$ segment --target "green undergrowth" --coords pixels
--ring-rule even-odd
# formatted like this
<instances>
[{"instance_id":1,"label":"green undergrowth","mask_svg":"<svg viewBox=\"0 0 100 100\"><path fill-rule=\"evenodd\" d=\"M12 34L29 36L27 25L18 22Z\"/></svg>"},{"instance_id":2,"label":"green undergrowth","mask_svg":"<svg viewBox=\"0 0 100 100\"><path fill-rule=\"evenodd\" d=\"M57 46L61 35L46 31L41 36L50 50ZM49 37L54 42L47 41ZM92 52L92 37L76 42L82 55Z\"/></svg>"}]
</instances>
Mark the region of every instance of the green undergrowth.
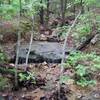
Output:
<instances>
[{"instance_id":1,"label":"green undergrowth","mask_svg":"<svg viewBox=\"0 0 100 100\"><path fill-rule=\"evenodd\" d=\"M95 85L96 83L96 79L93 77L95 77L95 73L99 71L100 71L100 56L96 55L94 52L87 54L88 53L84 53L77 51L79 52L71 52L69 56L66 61L65 66L66 69L71 69L75 72L74 73L73 77L67 76L67 77L66 79L66 75L63 81L66 80L73 79L76 84L81 86L84 87L92 85Z\"/></svg>"},{"instance_id":2,"label":"green undergrowth","mask_svg":"<svg viewBox=\"0 0 100 100\"><path fill-rule=\"evenodd\" d=\"M27 83L36 84L36 79L34 73L28 72L22 72L18 74L19 80L20 83L21 81L24 85L24 82L26 84Z\"/></svg>"},{"instance_id":3,"label":"green undergrowth","mask_svg":"<svg viewBox=\"0 0 100 100\"><path fill-rule=\"evenodd\" d=\"M7 58L6 54L2 51L0 49L0 63L7 62Z\"/></svg>"},{"instance_id":4,"label":"green undergrowth","mask_svg":"<svg viewBox=\"0 0 100 100\"><path fill-rule=\"evenodd\" d=\"M6 89L8 86L9 88L9 83L7 78L0 76L0 91L2 91Z\"/></svg>"}]
</instances>

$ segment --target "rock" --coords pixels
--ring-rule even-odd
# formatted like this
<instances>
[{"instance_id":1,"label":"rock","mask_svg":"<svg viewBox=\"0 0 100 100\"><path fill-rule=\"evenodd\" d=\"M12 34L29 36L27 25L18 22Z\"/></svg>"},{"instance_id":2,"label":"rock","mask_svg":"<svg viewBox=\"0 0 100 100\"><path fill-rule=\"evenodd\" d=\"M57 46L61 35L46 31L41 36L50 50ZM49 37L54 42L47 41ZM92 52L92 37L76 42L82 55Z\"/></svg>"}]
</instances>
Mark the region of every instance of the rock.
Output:
<instances>
[{"instance_id":1,"label":"rock","mask_svg":"<svg viewBox=\"0 0 100 100\"><path fill-rule=\"evenodd\" d=\"M100 91L92 91L92 92L88 94L85 96L84 96L80 99L78 100L100 100Z\"/></svg>"},{"instance_id":2,"label":"rock","mask_svg":"<svg viewBox=\"0 0 100 100\"><path fill-rule=\"evenodd\" d=\"M28 63L29 62L30 63L41 63L45 61L45 62L50 63L60 63L61 62L62 54L62 48L63 44L56 42L47 42L39 41L41 42L37 41L33 41L32 47L31 50L29 57ZM28 51L28 46L30 45L26 44L28 45L23 45L20 47L19 54L19 63L25 63L26 57L26 55ZM67 47L66 52L69 52L70 50L71 49Z\"/></svg>"},{"instance_id":3,"label":"rock","mask_svg":"<svg viewBox=\"0 0 100 100\"><path fill-rule=\"evenodd\" d=\"M100 41L100 34L96 34L92 40L91 41L92 44L94 44L98 41Z\"/></svg>"},{"instance_id":4,"label":"rock","mask_svg":"<svg viewBox=\"0 0 100 100\"><path fill-rule=\"evenodd\" d=\"M27 88L25 87L23 88L22 89L23 92L27 91Z\"/></svg>"},{"instance_id":5,"label":"rock","mask_svg":"<svg viewBox=\"0 0 100 100\"><path fill-rule=\"evenodd\" d=\"M42 64L42 66L45 66L45 68L48 68L48 66L47 62L44 61Z\"/></svg>"},{"instance_id":6,"label":"rock","mask_svg":"<svg viewBox=\"0 0 100 100\"><path fill-rule=\"evenodd\" d=\"M40 40L42 41L46 41L47 39L47 37L43 34L40 35Z\"/></svg>"}]
</instances>

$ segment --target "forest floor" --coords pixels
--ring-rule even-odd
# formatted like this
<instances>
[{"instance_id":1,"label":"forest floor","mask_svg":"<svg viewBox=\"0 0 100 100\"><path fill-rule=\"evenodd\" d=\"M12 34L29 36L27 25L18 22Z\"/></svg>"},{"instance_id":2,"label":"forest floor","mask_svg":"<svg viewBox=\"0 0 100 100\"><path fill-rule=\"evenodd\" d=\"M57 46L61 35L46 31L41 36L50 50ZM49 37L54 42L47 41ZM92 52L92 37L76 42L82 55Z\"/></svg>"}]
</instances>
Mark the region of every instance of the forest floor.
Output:
<instances>
[{"instance_id":1,"label":"forest floor","mask_svg":"<svg viewBox=\"0 0 100 100\"><path fill-rule=\"evenodd\" d=\"M35 85L34 86L27 83L26 86L22 86L20 85L18 90L15 91L15 90L12 91L11 87L10 87L6 89L2 92L0 93L1 97L0 97L1 99L0 100L100 100L100 82L99 80L95 86L91 86L83 88L74 84L71 80L62 86L63 87L61 99L56 98L60 95L56 92L59 90L58 85L60 73L59 74L60 70L60 64L47 64L45 61L44 63L38 64L30 64L29 67L28 67L31 72L35 72L33 73L37 76L38 80L38 83ZM73 71L70 69L68 69L64 71L64 75L73 74ZM10 77L12 76L5 74L7 75L1 75L4 77ZM10 84L11 83L10 85L12 86L13 84L11 80ZM20 68L22 67L23 70L24 65L22 66L21 64ZM66 98L63 97L66 96ZM3 99L4 98L6 99Z\"/></svg>"},{"instance_id":2,"label":"forest floor","mask_svg":"<svg viewBox=\"0 0 100 100\"><path fill-rule=\"evenodd\" d=\"M34 74L36 78L36 82L33 86L33 84L30 84L30 81L26 81L18 84L20 85L16 88L15 85L15 78L14 74L9 74L9 72L5 70L4 69L5 73L1 73L1 70L0 73L0 78L5 79L4 80L3 83L0 84L0 88L2 89L0 93L0 100L100 100L100 72L98 69L97 76L97 84L94 86L81 87L81 86L75 84L73 80L70 80L68 81L59 88L59 79L60 75L61 65L59 64L54 63L50 64L46 62L42 62L44 63L40 63L36 64L37 63L28 64L27 69L27 71L24 70L24 67L27 67L23 64L19 65L18 67L18 71L20 71L20 70L26 74L27 74L28 71L33 73ZM7 55L8 59L14 58L15 54L15 49L16 43L10 43L11 41L9 43L9 39L10 39L14 38L12 37L8 38L4 38L8 40L4 40L8 43L2 45L3 50ZM96 51L97 54L100 55L100 44L96 46L97 45L94 45L88 44L84 50L82 52L90 53L92 51ZM11 69L15 67L14 63L10 63L4 64L2 65L0 62L0 68ZM67 76L74 76L72 75L76 73L70 68L66 68L68 69L65 69L63 74ZM40 40L45 41L52 41L52 37L49 38L48 35L46 36L42 34L40 38ZM54 42L59 42L58 39L54 39ZM22 39L22 44L27 43L27 41L23 41ZM5 85L5 81L8 83ZM3 89L3 84L5 87ZM6 37L8 37L7 35ZM87 63L89 63L88 61ZM1 82L1 79L0 80ZM6 80L7 79L7 82Z\"/></svg>"},{"instance_id":3,"label":"forest floor","mask_svg":"<svg viewBox=\"0 0 100 100\"><path fill-rule=\"evenodd\" d=\"M28 69L30 72L34 72L34 73L37 78L38 82L33 86L28 83L24 86L20 84L18 90L13 89L14 84L14 79L11 78L12 76L13 78L15 77L6 73L6 75L4 74L0 74L0 76L5 77L3 78L8 77L6 78L10 77L11 79L10 80L9 86L1 92L0 93L0 100L96 100L100 100L100 79L98 81L96 85L95 86L91 86L83 88L77 85L71 80L65 84L62 85L62 89L60 91L58 85L59 85L60 69L60 64L49 64L45 62L37 64L30 64L28 65ZM5 48L7 55L8 53L10 58L13 54L14 56L14 45L16 44L6 44L6 46L4 46L4 50ZM72 75L74 74L73 70L69 68L70 69L65 70L63 74L66 75ZM24 70L25 65L23 64L24 65L19 65L19 69ZM60 97L60 99L58 98L59 96L59 91L61 92ZM8 65L11 66L15 66L12 63ZM100 78L100 72L99 71L98 77ZM85 50L88 51L90 51L89 48Z\"/></svg>"}]
</instances>

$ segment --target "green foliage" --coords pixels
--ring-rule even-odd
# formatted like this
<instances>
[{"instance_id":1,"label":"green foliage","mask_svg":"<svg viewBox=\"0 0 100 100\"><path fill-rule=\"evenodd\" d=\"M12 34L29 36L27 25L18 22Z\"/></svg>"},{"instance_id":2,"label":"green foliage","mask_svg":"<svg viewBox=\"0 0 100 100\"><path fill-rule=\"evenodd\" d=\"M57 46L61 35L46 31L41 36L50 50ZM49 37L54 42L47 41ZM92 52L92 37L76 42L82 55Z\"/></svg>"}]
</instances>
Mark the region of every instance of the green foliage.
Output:
<instances>
[{"instance_id":1,"label":"green foliage","mask_svg":"<svg viewBox=\"0 0 100 100\"><path fill-rule=\"evenodd\" d=\"M100 56L98 56L93 52L92 52L89 54L84 53L80 52L72 52L67 60L67 63L71 64L70 65L74 67L75 66L81 63L82 64L88 67L90 67L91 70L95 70L93 69L97 70L100 69ZM88 65L87 63L88 61ZM99 67L98 68L98 66L99 66Z\"/></svg>"},{"instance_id":2,"label":"green foliage","mask_svg":"<svg viewBox=\"0 0 100 100\"><path fill-rule=\"evenodd\" d=\"M12 0L10 4L6 2L2 2L0 6L0 13L3 19L7 19L8 20L15 16L19 13L22 12L22 14L24 10L24 14L28 15L29 16L33 16L31 15L37 14L41 7L46 8L46 7L45 3L46 4L45 0L42 0L42 3L40 2L41 0L27 0L29 1L25 0L21 0L21 3L20 0L13 0L13 2Z\"/></svg>"},{"instance_id":3,"label":"green foliage","mask_svg":"<svg viewBox=\"0 0 100 100\"><path fill-rule=\"evenodd\" d=\"M57 32L56 31L57 36L61 37L65 37L69 26L59 26L56 28Z\"/></svg>"},{"instance_id":4,"label":"green foliage","mask_svg":"<svg viewBox=\"0 0 100 100\"><path fill-rule=\"evenodd\" d=\"M95 0L96 2L95 6L98 7L100 7L100 1L99 0Z\"/></svg>"},{"instance_id":5,"label":"green foliage","mask_svg":"<svg viewBox=\"0 0 100 100\"><path fill-rule=\"evenodd\" d=\"M27 3L23 4L23 9L27 12L24 12L28 15L32 15L31 16L38 13L39 12L41 7L46 8L45 2L46 4L45 0L42 0L42 3L41 0L29 0Z\"/></svg>"},{"instance_id":6,"label":"green foliage","mask_svg":"<svg viewBox=\"0 0 100 100\"><path fill-rule=\"evenodd\" d=\"M19 0L14 0L10 3L12 4L10 4L3 2L0 6L0 13L2 17L2 19L4 19L8 20L12 18L14 16L19 12L20 4L19 5Z\"/></svg>"},{"instance_id":7,"label":"green foliage","mask_svg":"<svg viewBox=\"0 0 100 100\"><path fill-rule=\"evenodd\" d=\"M86 78L82 77L76 82L77 84L78 85L79 85L83 87L85 87L91 85L95 85L96 83L96 81L94 80L86 80Z\"/></svg>"},{"instance_id":8,"label":"green foliage","mask_svg":"<svg viewBox=\"0 0 100 100\"><path fill-rule=\"evenodd\" d=\"M67 66L68 69L68 66L74 70L75 72L75 78L74 76L75 83L83 87L90 85L96 84L96 80L93 79L93 73L94 73L99 70L100 70L100 56L97 56L94 52L89 54L84 53L80 52L72 52L68 58L66 62L65 67Z\"/></svg>"},{"instance_id":9,"label":"green foliage","mask_svg":"<svg viewBox=\"0 0 100 100\"><path fill-rule=\"evenodd\" d=\"M36 83L34 74L30 72L25 72L27 73L19 73L18 77L19 75L19 81L21 82L25 82L29 81L33 84L35 84Z\"/></svg>"},{"instance_id":10,"label":"green foliage","mask_svg":"<svg viewBox=\"0 0 100 100\"><path fill-rule=\"evenodd\" d=\"M82 0L83 4L86 6L88 6L96 3L96 0ZM80 3L80 0L75 0L75 3Z\"/></svg>"},{"instance_id":11,"label":"green foliage","mask_svg":"<svg viewBox=\"0 0 100 100\"><path fill-rule=\"evenodd\" d=\"M68 82L69 79L70 81L70 77L68 76L61 76L60 78L60 82L61 84L64 83Z\"/></svg>"},{"instance_id":12,"label":"green foliage","mask_svg":"<svg viewBox=\"0 0 100 100\"><path fill-rule=\"evenodd\" d=\"M75 75L76 79L75 80L77 84L83 87L90 85L92 85L96 84L96 81L94 79L93 81L90 75L92 73L89 73L89 69L87 68L83 65L81 65L79 64L75 69Z\"/></svg>"},{"instance_id":13,"label":"green foliage","mask_svg":"<svg viewBox=\"0 0 100 100\"><path fill-rule=\"evenodd\" d=\"M72 65L70 66L75 66L77 63L82 57L81 52L71 52L71 53L67 60L67 64Z\"/></svg>"},{"instance_id":14,"label":"green foliage","mask_svg":"<svg viewBox=\"0 0 100 100\"><path fill-rule=\"evenodd\" d=\"M66 75L64 75L60 77L60 84L68 84L66 85L70 84L73 84L74 82L74 78L73 80L70 76Z\"/></svg>"},{"instance_id":15,"label":"green foliage","mask_svg":"<svg viewBox=\"0 0 100 100\"><path fill-rule=\"evenodd\" d=\"M79 64L76 68L76 74L82 77L83 76L87 74L86 70L88 69L82 65Z\"/></svg>"},{"instance_id":16,"label":"green foliage","mask_svg":"<svg viewBox=\"0 0 100 100\"><path fill-rule=\"evenodd\" d=\"M76 41L76 44L84 41L88 35L92 32L93 25L92 20L94 19L90 17L93 16L93 13L85 12L87 13L85 13L81 15L80 14L79 21L74 28L73 31L74 40Z\"/></svg>"},{"instance_id":17,"label":"green foliage","mask_svg":"<svg viewBox=\"0 0 100 100\"><path fill-rule=\"evenodd\" d=\"M4 90L8 85L8 79L0 76L0 90Z\"/></svg>"},{"instance_id":18,"label":"green foliage","mask_svg":"<svg viewBox=\"0 0 100 100\"><path fill-rule=\"evenodd\" d=\"M6 53L0 52L0 62L2 63L8 60L7 59L7 58L5 54Z\"/></svg>"}]
</instances>

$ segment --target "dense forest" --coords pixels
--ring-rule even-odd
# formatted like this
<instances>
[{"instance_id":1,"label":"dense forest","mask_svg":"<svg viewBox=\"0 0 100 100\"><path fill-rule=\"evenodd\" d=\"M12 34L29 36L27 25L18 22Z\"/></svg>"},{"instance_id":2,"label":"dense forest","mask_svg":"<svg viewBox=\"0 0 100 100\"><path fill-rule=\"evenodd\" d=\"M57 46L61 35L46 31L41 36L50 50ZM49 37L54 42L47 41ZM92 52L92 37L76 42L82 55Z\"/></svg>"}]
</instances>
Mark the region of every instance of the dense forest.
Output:
<instances>
[{"instance_id":1,"label":"dense forest","mask_svg":"<svg viewBox=\"0 0 100 100\"><path fill-rule=\"evenodd\" d=\"M100 100L100 0L0 0L0 100Z\"/></svg>"}]
</instances>

